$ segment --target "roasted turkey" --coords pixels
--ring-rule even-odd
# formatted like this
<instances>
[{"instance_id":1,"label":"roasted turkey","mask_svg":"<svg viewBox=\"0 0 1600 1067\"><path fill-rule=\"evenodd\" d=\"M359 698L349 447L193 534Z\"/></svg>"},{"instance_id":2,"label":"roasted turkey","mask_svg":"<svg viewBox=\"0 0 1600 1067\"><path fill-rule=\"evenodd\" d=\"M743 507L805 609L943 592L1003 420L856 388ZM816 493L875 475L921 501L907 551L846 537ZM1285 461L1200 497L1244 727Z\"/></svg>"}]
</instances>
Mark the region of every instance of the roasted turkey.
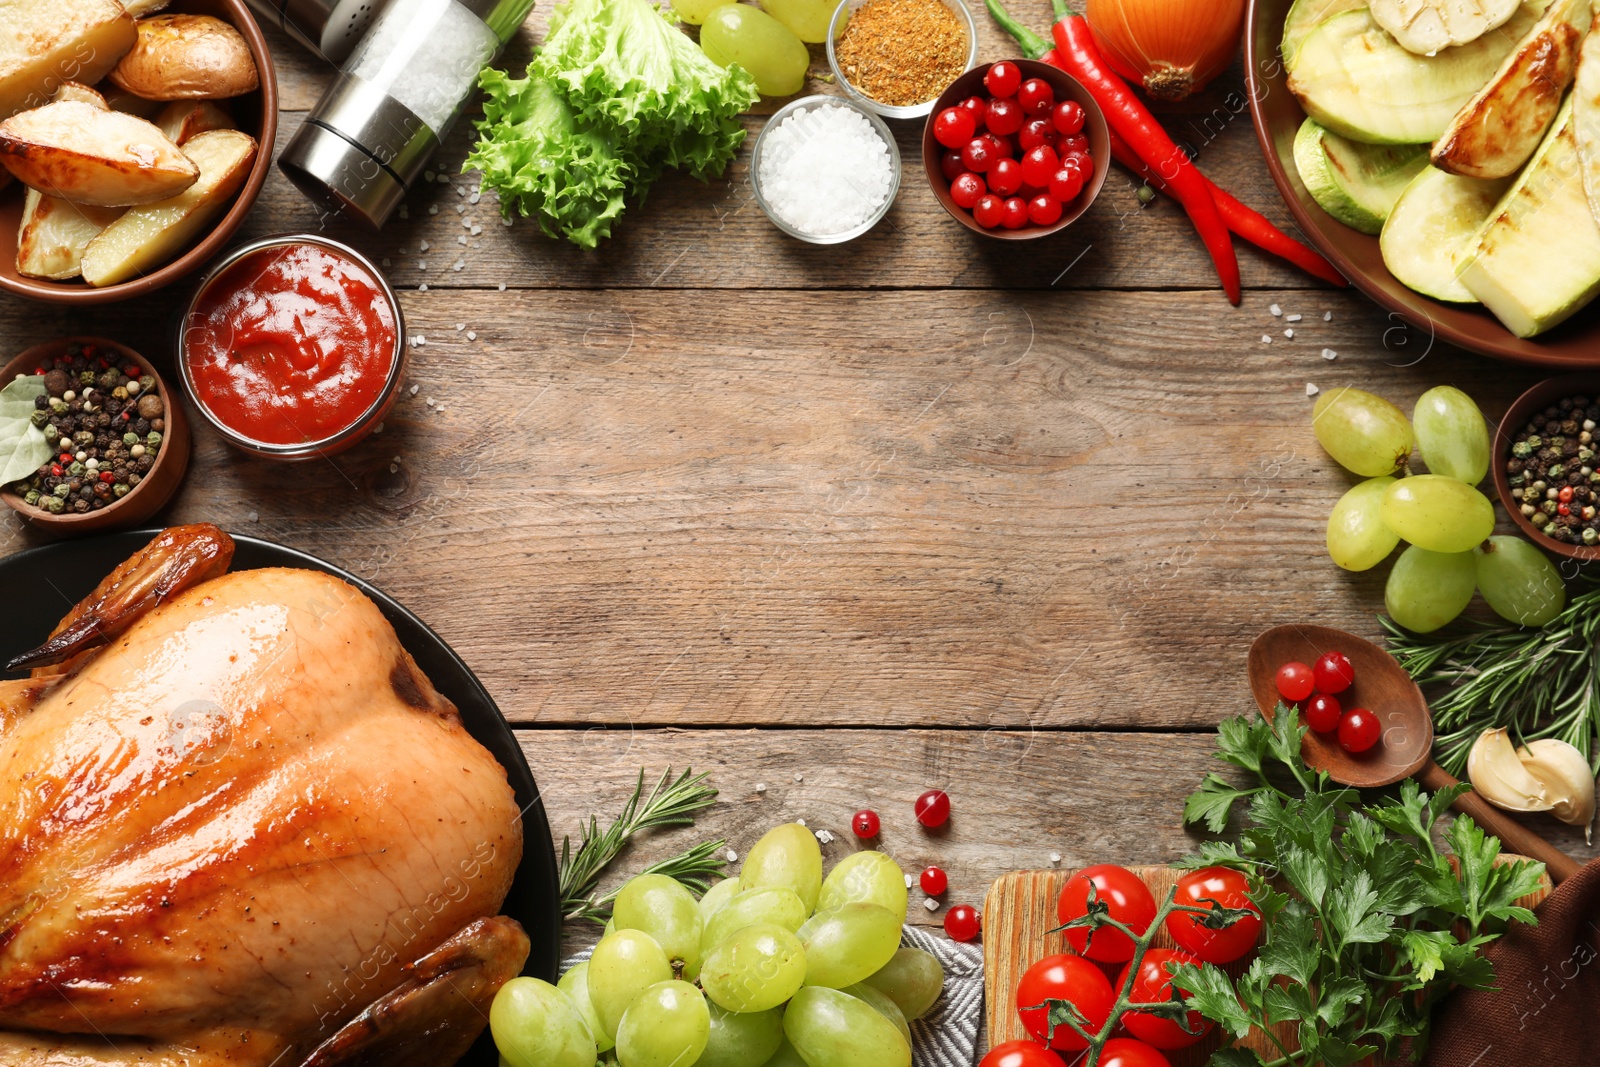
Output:
<instances>
[{"instance_id":1,"label":"roasted turkey","mask_svg":"<svg viewBox=\"0 0 1600 1067\"><path fill-rule=\"evenodd\" d=\"M64 619L48 643L10 664L32 672L26 680L0 682L0 1064L4 1067L442 1065L453 1063L483 1030L494 991L523 967L530 944L518 923L498 915L522 853L522 821L503 767L465 731L455 708L422 674L372 600L342 580L304 569L229 571L233 542L213 525L171 528L120 567Z\"/></svg>"}]
</instances>

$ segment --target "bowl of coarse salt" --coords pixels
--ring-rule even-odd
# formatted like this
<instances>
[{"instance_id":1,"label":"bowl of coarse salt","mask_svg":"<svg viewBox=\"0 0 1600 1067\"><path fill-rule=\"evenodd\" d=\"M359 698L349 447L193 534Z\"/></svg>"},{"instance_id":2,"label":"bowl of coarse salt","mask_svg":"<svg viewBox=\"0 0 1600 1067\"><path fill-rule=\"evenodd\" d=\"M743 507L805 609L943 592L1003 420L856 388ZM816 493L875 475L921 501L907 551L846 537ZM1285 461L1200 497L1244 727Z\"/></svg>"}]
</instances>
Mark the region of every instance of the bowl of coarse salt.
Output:
<instances>
[{"instance_id":1,"label":"bowl of coarse salt","mask_svg":"<svg viewBox=\"0 0 1600 1067\"><path fill-rule=\"evenodd\" d=\"M851 101L839 97L814 95L792 102L773 114L755 141L750 170L753 191L758 204L778 229L805 242L835 245L855 238L869 231L890 209L901 182L901 159L892 134L882 119Z\"/></svg>"}]
</instances>

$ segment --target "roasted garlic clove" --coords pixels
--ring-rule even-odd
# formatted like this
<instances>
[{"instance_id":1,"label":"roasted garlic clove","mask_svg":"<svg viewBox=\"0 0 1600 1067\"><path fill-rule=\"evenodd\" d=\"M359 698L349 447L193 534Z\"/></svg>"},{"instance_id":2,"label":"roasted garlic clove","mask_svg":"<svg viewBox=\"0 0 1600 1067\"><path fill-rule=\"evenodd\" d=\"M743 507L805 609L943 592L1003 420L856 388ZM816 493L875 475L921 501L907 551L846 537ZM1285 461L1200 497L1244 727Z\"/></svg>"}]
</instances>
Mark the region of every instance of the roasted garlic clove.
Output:
<instances>
[{"instance_id":1,"label":"roasted garlic clove","mask_svg":"<svg viewBox=\"0 0 1600 1067\"><path fill-rule=\"evenodd\" d=\"M1509 811L1548 811L1555 806L1542 782L1526 767L1511 744L1506 729L1486 730L1474 744L1468 759L1468 777L1475 790L1489 803Z\"/></svg>"},{"instance_id":2,"label":"roasted garlic clove","mask_svg":"<svg viewBox=\"0 0 1600 1067\"><path fill-rule=\"evenodd\" d=\"M1552 802L1551 813L1566 824L1584 826L1587 842L1592 843L1592 826L1595 808L1596 782L1590 766L1581 752L1568 742L1552 738L1531 741L1516 752L1525 770L1544 785L1547 796Z\"/></svg>"}]
</instances>

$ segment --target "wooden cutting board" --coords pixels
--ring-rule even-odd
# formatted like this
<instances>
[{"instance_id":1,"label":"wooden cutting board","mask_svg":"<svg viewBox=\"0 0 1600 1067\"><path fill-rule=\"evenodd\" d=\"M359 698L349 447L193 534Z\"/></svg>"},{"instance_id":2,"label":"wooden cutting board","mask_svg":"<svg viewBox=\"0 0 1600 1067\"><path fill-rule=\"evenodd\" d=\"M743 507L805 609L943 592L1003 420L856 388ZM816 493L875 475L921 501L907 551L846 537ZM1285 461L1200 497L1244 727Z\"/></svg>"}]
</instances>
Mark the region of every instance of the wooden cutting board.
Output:
<instances>
[{"instance_id":1,"label":"wooden cutting board","mask_svg":"<svg viewBox=\"0 0 1600 1067\"><path fill-rule=\"evenodd\" d=\"M1027 968L1044 956L1070 951L1063 933L1048 933L1057 926L1056 903L1063 886L1076 869L1013 871L994 881L986 895L983 922L988 1040L991 1047L1005 1041L1029 1037L1017 1014L1016 985ZM1215 1028L1191 1048L1166 1053L1172 1067L1203 1067L1213 1051L1221 1044L1221 1033ZM1157 902L1163 901L1182 872L1170 867L1148 866L1129 868L1148 885ZM1279 1054L1265 1035L1254 1031L1241 1043L1263 1053ZM1535 907L1550 894L1548 879L1542 889L1518 901L1524 906ZM1154 942L1155 947L1175 948L1174 944L1163 928ZM1236 977L1249 963L1248 957L1223 968ZM1121 965L1101 965L1114 985ZM1502 862L1522 857L1504 856Z\"/></svg>"}]
</instances>

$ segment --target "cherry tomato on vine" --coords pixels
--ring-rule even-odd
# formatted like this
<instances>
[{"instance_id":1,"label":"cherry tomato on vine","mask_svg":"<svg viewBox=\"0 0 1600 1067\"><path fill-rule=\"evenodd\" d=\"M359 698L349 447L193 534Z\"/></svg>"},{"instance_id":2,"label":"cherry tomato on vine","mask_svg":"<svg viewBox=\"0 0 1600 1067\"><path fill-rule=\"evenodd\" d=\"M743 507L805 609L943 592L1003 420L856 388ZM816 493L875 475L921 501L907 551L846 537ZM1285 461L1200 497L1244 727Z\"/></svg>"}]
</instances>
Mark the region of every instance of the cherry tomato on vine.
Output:
<instances>
[{"instance_id":1,"label":"cherry tomato on vine","mask_svg":"<svg viewBox=\"0 0 1600 1067\"><path fill-rule=\"evenodd\" d=\"M1342 652L1330 651L1323 654L1312 667L1317 691L1330 695L1336 695L1343 692L1351 686L1355 679L1354 669L1348 658Z\"/></svg>"},{"instance_id":2,"label":"cherry tomato on vine","mask_svg":"<svg viewBox=\"0 0 1600 1067\"><path fill-rule=\"evenodd\" d=\"M1142 935L1154 920L1157 909L1154 898L1143 881L1126 868L1111 864L1100 864L1085 868L1074 875L1064 885L1057 904L1058 919L1063 925L1088 914L1090 886L1094 888L1098 906L1103 906L1108 917ZM1091 959L1122 964L1130 960L1134 950L1134 943L1120 931L1105 927L1091 931L1087 926L1077 926L1064 930L1066 939L1076 952Z\"/></svg>"},{"instance_id":3,"label":"cherry tomato on vine","mask_svg":"<svg viewBox=\"0 0 1600 1067\"><path fill-rule=\"evenodd\" d=\"M948 107L939 113L935 119L933 129L935 139L942 145L948 148L959 148L976 135L976 122L971 114L959 107Z\"/></svg>"},{"instance_id":4,"label":"cherry tomato on vine","mask_svg":"<svg viewBox=\"0 0 1600 1067\"><path fill-rule=\"evenodd\" d=\"M1052 113L1052 120L1057 130L1062 134L1070 136L1078 134L1082 130L1085 119L1085 112L1081 105L1073 100L1065 100L1056 105Z\"/></svg>"},{"instance_id":5,"label":"cherry tomato on vine","mask_svg":"<svg viewBox=\"0 0 1600 1067\"><path fill-rule=\"evenodd\" d=\"M1013 1040L992 1047L980 1062L979 1067L1065 1067L1064 1061L1054 1052L1031 1040Z\"/></svg>"},{"instance_id":6,"label":"cherry tomato on vine","mask_svg":"<svg viewBox=\"0 0 1600 1067\"><path fill-rule=\"evenodd\" d=\"M1055 105L1054 91L1049 83L1039 78L1030 78L1020 84L1017 95L1018 103L1027 115L1049 117Z\"/></svg>"},{"instance_id":7,"label":"cherry tomato on vine","mask_svg":"<svg viewBox=\"0 0 1600 1067\"><path fill-rule=\"evenodd\" d=\"M1129 1011L1122 1016L1122 1024L1133 1036L1159 1049L1171 1050L1185 1048L1198 1042L1210 1030L1212 1023L1196 1011L1190 1011L1186 1017L1190 1032L1177 1022L1148 1013ZM1130 1001L1143 1004L1163 1003L1172 999L1172 983L1169 969L1183 963L1200 963L1198 958L1186 952L1150 947L1142 958L1140 969L1129 991ZM1121 989L1127 979L1131 963L1124 967L1113 988Z\"/></svg>"},{"instance_id":8,"label":"cherry tomato on vine","mask_svg":"<svg viewBox=\"0 0 1600 1067\"><path fill-rule=\"evenodd\" d=\"M1342 714L1342 708L1337 698L1323 693L1316 693L1307 703L1304 718L1310 728L1321 733L1330 733L1338 728Z\"/></svg>"},{"instance_id":9,"label":"cherry tomato on vine","mask_svg":"<svg viewBox=\"0 0 1600 1067\"><path fill-rule=\"evenodd\" d=\"M1165 919L1168 932L1179 946L1208 963L1223 964L1241 958L1254 949L1261 930L1260 910L1248 897L1248 881L1243 873L1229 868L1209 867L1186 873L1177 882L1174 899L1178 904L1211 908L1212 900L1227 908L1247 908L1256 913L1216 929L1207 926L1210 917L1175 910Z\"/></svg>"},{"instance_id":10,"label":"cherry tomato on vine","mask_svg":"<svg viewBox=\"0 0 1600 1067\"><path fill-rule=\"evenodd\" d=\"M984 82L987 89L993 96L1001 98L1011 97L1018 92L1022 80L1021 71L1013 62L1001 61L992 65L985 76Z\"/></svg>"},{"instance_id":11,"label":"cherry tomato on vine","mask_svg":"<svg viewBox=\"0 0 1600 1067\"><path fill-rule=\"evenodd\" d=\"M1276 675L1276 686L1281 697L1287 702L1297 703L1310 697L1315 688L1313 669L1297 660L1282 664Z\"/></svg>"},{"instance_id":12,"label":"cherry tomato on vine","mask_svg":"<svg viewBox=\"0 0 1600 1067\"><path fill-rule=\"evenodd\" d=\"M1104 973L1094 964L1078 955L1059 954L1043 958L1028 968L1019 982L1016 1000L1021 1020L1028 1032L1054 1049L1073 1051L1087 1048L1087 1043L1068 1025L1058 1025L1050 1035L1047 1000L1069 1001L1087 1021L1084 1029L1094 1034L1105 1024L1115 1003L1116 995Z\"/></svg>"},{"instance_id":13,"label":"cherry tomato on vine","mask_svg":"<svg viewBox=\"0 0 1600 1067\"><path fill-rule=\"evenodd\" d=\"M1358 754L1366 752L1377 744L1381 736L1381 725L1376 715L1367 709L1358 707L1345 712L1338 725L1338 742L1350 754Z\"/></svg>"},{"instance_id":14,"label":"cherry tomato on vine","mask_svg":"<svg viewBox=\"0 0 1600 1067\"><path fill-rule=\"evenodd\" d=\"M1102 1051L1099 1061L1100 1067L1170 1067L1170 1062L1161 1052L1142 1041L1126 1038L1113 1038L1108 1040Z\"/></svg>"}]
</instances>

